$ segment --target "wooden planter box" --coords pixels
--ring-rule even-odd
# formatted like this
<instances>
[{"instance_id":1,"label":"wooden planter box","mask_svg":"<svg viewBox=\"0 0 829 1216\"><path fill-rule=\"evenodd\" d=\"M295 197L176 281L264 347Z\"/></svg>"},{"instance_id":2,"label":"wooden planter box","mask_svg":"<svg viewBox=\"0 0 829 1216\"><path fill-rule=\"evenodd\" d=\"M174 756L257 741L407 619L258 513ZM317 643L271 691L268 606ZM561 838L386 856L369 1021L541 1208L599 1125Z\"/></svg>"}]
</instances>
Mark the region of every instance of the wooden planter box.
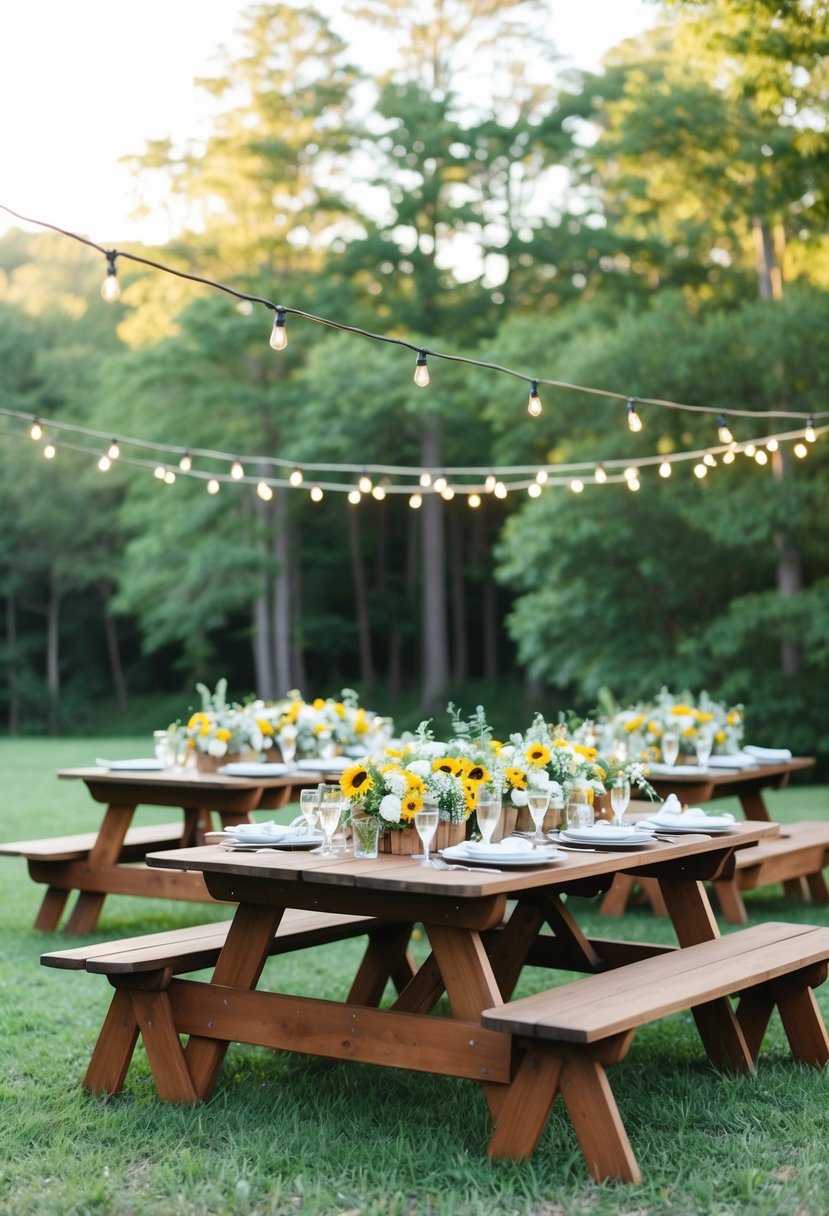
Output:
<instances>
[{"instance_id":1,"label":"wooden planter box","mask_svg":"<svg viewBox=\"0 0 829 1216\"><path fill-rule=\"evenodd\" d=\"M422 852L422 844L415 828L410 827L401 829L381 831L379 838L379 852L406 855ZM466 823L457 824L441 821L431 845L431 852L464 842L466 836Z\"/></svg>"}]
</instances>

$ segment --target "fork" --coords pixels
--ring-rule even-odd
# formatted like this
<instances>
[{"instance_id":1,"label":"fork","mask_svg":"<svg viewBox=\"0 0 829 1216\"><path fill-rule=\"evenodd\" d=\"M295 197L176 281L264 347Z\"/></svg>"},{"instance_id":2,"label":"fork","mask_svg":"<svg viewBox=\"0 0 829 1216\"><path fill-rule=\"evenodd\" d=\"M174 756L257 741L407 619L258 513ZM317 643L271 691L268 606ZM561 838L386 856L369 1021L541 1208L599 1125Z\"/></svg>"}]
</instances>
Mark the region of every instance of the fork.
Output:
<instances>
[{"instance_id":1,"label":"fork","mask_svg":"<svg viewBox=\"0 0 829 1216\"><path fill-rule=\"evenodd\" d=\"M501 874L502 870L489 866L482 868L446 862L443 858L433 857L429 863L432 867L441 871L464 871L480 873Z\"/></svg>"}]
</instances>

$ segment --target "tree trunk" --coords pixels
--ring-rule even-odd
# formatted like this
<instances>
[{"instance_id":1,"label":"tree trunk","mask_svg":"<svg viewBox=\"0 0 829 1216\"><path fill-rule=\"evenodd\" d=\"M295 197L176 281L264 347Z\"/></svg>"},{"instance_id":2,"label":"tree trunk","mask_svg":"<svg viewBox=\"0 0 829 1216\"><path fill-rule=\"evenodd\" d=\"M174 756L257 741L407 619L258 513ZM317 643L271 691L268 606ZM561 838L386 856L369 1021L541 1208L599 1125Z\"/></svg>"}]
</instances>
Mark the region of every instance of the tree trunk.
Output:
<instances>
[{"instance_id":1,"label":"tree trunk","mask_svg":"<svg viewBox=\"0 0 829 1216\"><path fill-rule=\"evenodd\" d=\"M60 719L59 710L60 688L59 663L59 618L60 600L52 582L50 582L46 615L47 629L46 649L47 705L48 733L53 736L59 735Z\"/></svg>"},{"instance_id":2,"label":"tree trunk","mask_svg":"<svg viewBox=\"0 0 829 1216\"><path fill-rule=\"evenodd\" d=\"M283 492L273 498L273 527L271 537L271 549L277 565L271 584L272 609L271 616L271 642L273 650L274 676L278 697L294 687L291 659L291 598L287 499Z\"/></svg>"},{"instance_id":3,"label":"tree trunk","mask_svg":"<svg viewBox=\"0 0 829 1216\"><path fill-rule=\"evenodd\" d=\"M7 721L7 730L10 735L17 735L19 728L19 701L17 683L17 629L16 606L14 595L10 592L6 597L6 635L8 702Z\"/></svg>"},{"instance_id":4,"label":"tree trunk","mask_svg":"<svg viewBox=\"0 0 829 1216\"><path fill-rule=\"evenodd\" d=\"M800 553L791 542L790 535L784 527L775 534L775 544L777 555L777 587L780 595L787 599L796 596L802 588L802 567ZM781 639L781 671L788 676L794 676L799 673L801 666L800 648L795 637L790 635ZM772 455L772 468L775 479L781 483L788 475L788 453L779 447Z\"/></svg>"},{"instance_id":5,"label":"tree trunk","mask_svg":"<svg viewBox=\"0 0 829 1216\"><path fill-rule=\"evenodd\" d=\"M782 298L782 278L781 267L775 255L775 244L768 223L761 217L754 217L752 224L755 252L755 262L758 278L758 286L760 298L766 300L776 300Z\"/></svg>"},{"instance_id":6,"label":"tree trunk","mask_svg":"<svg viewBox=\"0 0 829 1216\"><path fill-rule=\"evenodd\" d=\"M349 543L349 552L352 572L354 605L356 619L361 687L365 689L373 687L375 680L375 672L373 660L371 631L366 588L366 577L363 560L359 519L356 508L349 505L346 511Z\"/></svg>"},{"instance_id":7,"label":"tree trunk","mask_svg":"<svg viewBox=\"0 0 829 1216\"><path fill-rule=\"evenodd\" d=\"M449 535L451 554L450 566L453 656L453 680L456 686L462 684L468 677L468 648L467 635L463 529L459 511L454 509L449 516Z\"/></svg>"},{"instance_id":8,"label":"tree trunk","mask_svg":"<svg viewBox=\"0 0 829 1216\"><path fill-rule=\"evenodd\" d=\"M255 685L258 695L267 700L274 700L277 696L274 674L270 632L271 615L268 594L270 578L263 572L260 582L260 590L254 601L252 613L253 634L252 643Z\"/></svg>"},{"instance_id":9,"label":"tree trunk","mask_svg":"<svg viewBox=\"0 0 829 1216\"><path fill-rule=\"evenodd\" d=\"M423 712L434 711L441 693L448 685L448 657L445 530L443 501L437 493L426 493L421 510L421 708ZM421 443L421 465L426 468L439 469L442 462L439 420L435 419L423 429Z\"/></svg>"},{"instance_id":10,"label":"tree trunk","mask_svg":"<svg viewBox=\"0 0 829 1216\"><path fill-rule=\"evenodd\" d=\"M292 547L291 564L291 622L293 686L304 691L307 685L307 675L305 661L304 637L302 627L302 572L299 554L303 551L300 538L296 538Z\"/></svg>"},{"instance_id":11,"label":"tree trunk","mask_svg":"<svg viewBox=\"0 0 829 1216\"><path fill-rule=\"evenodd\" d=\"M111 598L111 588L106 582L102 581L98 584L104 612L104 625L107 653L117 706L121 712L126 712L128 705L128 691L121 658L119 641L115 621L109 610L109 605Z\"/></svg>"}]
</instances>

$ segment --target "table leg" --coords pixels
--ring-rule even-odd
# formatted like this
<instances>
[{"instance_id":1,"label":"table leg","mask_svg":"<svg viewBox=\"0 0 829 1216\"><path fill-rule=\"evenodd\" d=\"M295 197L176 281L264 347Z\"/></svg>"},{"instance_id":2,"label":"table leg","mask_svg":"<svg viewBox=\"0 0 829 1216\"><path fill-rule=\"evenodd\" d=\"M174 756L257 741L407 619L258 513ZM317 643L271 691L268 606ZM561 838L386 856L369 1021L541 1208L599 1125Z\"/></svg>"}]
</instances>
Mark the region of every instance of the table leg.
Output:
<instances>
[{"instance_id":1,"label":"table leg","mask_svg":"<svg viewBox=\"0 0 829 1216\"><path fill-rule=\"evenodd\" d=\"M745 790L738 795L746 819L771 822L772 818L764 801L761 790Z\"/></svg>"},{"instance_id":2,"label":"table leg","mask_svg":"<svg viewBox=\"0 0 829 1216\"><path fill-rule=\"evenodd\" d=\"M389 979L396 977L396 986L400 992L414 976L414 968L406 954L413 926L408 924L379 927L371 931L367 948L347 998L347 1003L378 1007Z\"/></svg>"},{"instance_id":3,"label":"table leg","mask_svg":"<svg viewBox=\"0 0 829 1216\"><path fill-rule=\"evenodd\" d=\"M723 1070L736 1072L747 1071L753 1067L752 1053L728 998L723 997L692 1008L692 1012L706 1052L714 1065ZM662 893L680 945L686 946L717 938L720 933L702 881L679 881L667 879L660 882Z\"/></svg>"},{"instance_id":4,"label":"table leg","mask_svg":"<svg viewBox=\"0 0 829 1216\"><path fill-rule=\"evenodd\" d=\"M69 898L70 891L48 886L34 922L34 928L42 931L49 932L56 930Z\"/></svg>"},{"instance_id":5,"label":"table leg","mask_svg":"<svg viewBox=\"0 0 829 1216\"><path fill-rule=\"evenodd\" d=\"M108 867L117 865L126 836L136 809L135 805L109 805L106 811L95 843L90 851L88 859L90 866ZM66 933L73 935L89 934L95 929L106 895L102 893L80 890L66 926Z\"/></svg>"},{"instance_id":6,"label":"table leg","mask_svg":"<svg viewBox=\"0 0 829 1216\"><path fill-rule=\"evenodd\" d=\"M269 954L270 947L284 912L284 908L265 906L239 904L212 978L212 984L249 989L255 988ZM205 1101L211 1095L228 1046L228 1042L191 1036L184 1051L184 1056L196 1095Z\"/></svg>"}]
</instances>

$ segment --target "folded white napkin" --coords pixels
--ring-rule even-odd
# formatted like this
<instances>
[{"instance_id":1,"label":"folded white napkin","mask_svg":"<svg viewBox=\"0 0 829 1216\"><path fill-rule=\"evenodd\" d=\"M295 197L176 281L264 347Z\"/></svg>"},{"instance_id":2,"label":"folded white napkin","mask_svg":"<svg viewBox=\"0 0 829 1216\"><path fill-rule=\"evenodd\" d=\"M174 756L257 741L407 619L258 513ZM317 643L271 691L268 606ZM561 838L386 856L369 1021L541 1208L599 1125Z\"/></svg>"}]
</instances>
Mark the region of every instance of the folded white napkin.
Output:
<instances>
[{"instance_id":1,"label":"folded white napkin","mask_svg":"<svg viewBox=\"0 0 829 1216\"><path fill-rule=\"evenodd\" d=\"M711 768L739 769L755 767L757 763L757 758L749 753L742 751L741 752L719 755L713 755L709 758L708 765Z\"/></svg>"},{"instance_id":2,"label":"folded white napkin","mask_svg":"<svg viewBox=\"0 0 829 1216\"><path fill-rule=\"evenodd\" d=\"M743 750L760 762L774 763L775 762L785 762L792 759L792 752L788 749L782 749L768 748L746 745Z\"/></svg>"},{"instance_id":3,"label":"folded white napkin","mask_svg":"<svg viewBox=\"0 0 829 1216\"><path fill-rule=\"evenodd\" d=\"M717 815L710 815L700 808L689 808L683 811L675 795L669 795L662 807L648 821L642 821L653 825L666 827L675 826L689 827L696 826L703 828L707 825L720 827L735 822L734 816L728 812Z\"/></svg>"},{"instance_id":4,"label":"folded white napkin","mask_svg":"<svg viewBox=\"0 0 829 1216\"><path fill-rule=\"evenodd\" d=\"M533 844L527 839L512 836L505 838L500 841L487 844L483 842L468 842L465 849L472 855L488 855L500 852L509 854L530 853L534 851Z\"/></svg>"},{"instance_id":5,"label":"folded white napkin","mask_svg":"<svg viewBox=\"0 0 829 1216\"><path fill-rule=\"evenodd\" d=\"M239 824L226 829L226 833L241 840L249 836L259 837L263 836L277 838L286 835L293 834L296 830L286 826L278 824L273 821L263 823Z\"/></svg>"}]
</instances>

